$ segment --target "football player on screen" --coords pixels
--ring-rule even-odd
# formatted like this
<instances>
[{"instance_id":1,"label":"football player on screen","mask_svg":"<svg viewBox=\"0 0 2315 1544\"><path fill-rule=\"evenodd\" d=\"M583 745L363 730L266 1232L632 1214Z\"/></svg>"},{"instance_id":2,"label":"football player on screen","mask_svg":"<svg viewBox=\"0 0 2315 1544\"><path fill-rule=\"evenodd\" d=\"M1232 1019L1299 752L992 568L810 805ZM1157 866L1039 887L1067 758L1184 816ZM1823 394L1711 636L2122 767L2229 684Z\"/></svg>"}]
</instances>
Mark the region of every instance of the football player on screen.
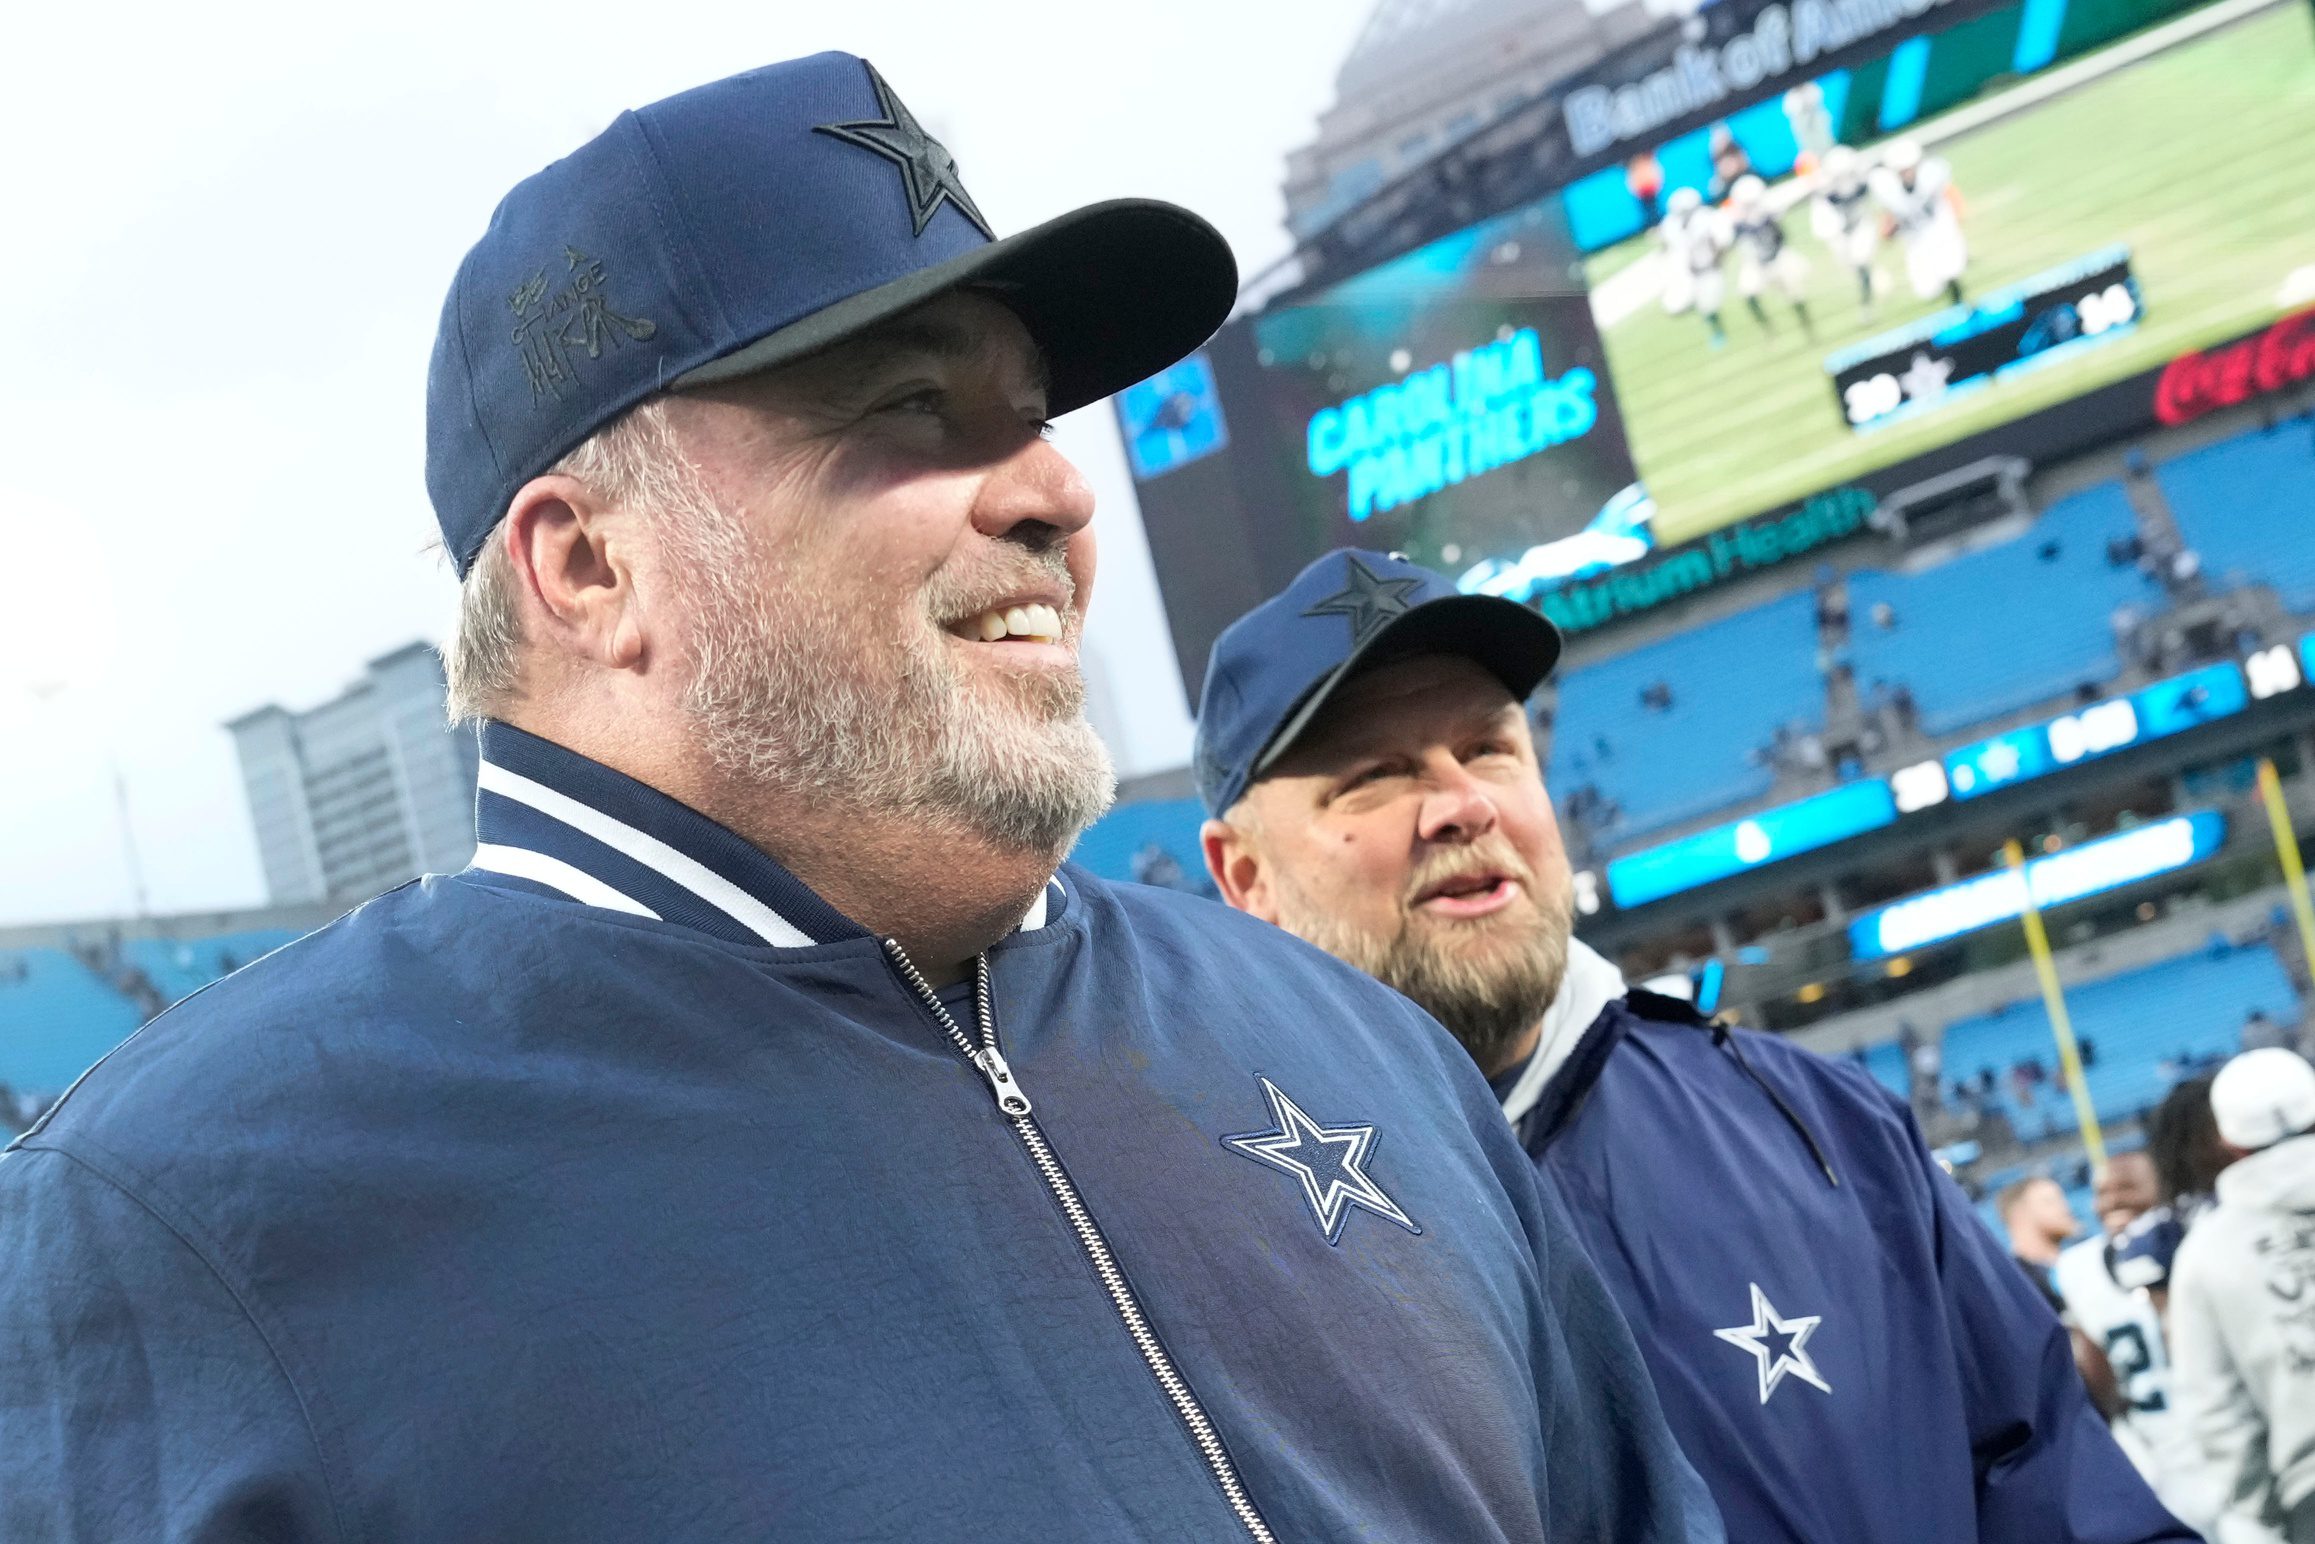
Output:
<instances>
[{"instance_id":1,"label":"football player on screen","mask_svg":"<svg viewBox=\"0 0 2315 1544\"><path fill-rule=\"evenodd\" d=\"M1943 158L1925 155L1917 141L1897 138L1885 147L1869 182L1886 215L1885 232L1899 237L1904 247L1908 277L1918 299L1933 300L1942 292L1953 304L1963 303L1962 276L1968 261L1967 240L1962 226L1960 198L1953 186L1950 166Z\"/></svg>"},{"instance_id":2,"label":"football player on screen","mask_svg":"<svg viewBox=\"0 0 2315 1544\"><path fill-rule=\"evenodd\" d=\"M1727 338L1719 316L1725 293L1724 263L1734 237L1725 214L1705 203L1702 194L1694 187L1678 187L1669 194L1659 234L1668 262L1662 300L1667 313L1677 315L1692 309L1705 321L1712 349L1724 347Z\"/></svg>"},{"instance_id":3,"label":"football player on screen","mask_svg":"<svg viewBox=\"0 0 2315 1544\"><path fill-rule=\"evenodd\" d=\"M1804 296L1808 265L1805 259L1787 243L1780 215L1769 200L1765 183L1757 175L1740 177L1731 188L1726 214L1738 258L1737 287L1746 305L1765 332L1774 334L1774 326L1760 299L1763 289L1772 283L1790 301L1804 336L1815 336Z\"/></svg>"},{"instance_id":4,"label":"football player on screen","mask_svg":"<svg viewBox=\"0 0 2315 1544\"><path fill-rule=\"evenodd\" d=\"M1878 294L1887 288L1888 280L1875 264L1882 237L1865 165L1853 147L1835 144L1825 154L1815 186L1811 209L1811 227L1818 240L1855 276L1864 318L1870 323Z\"/></svg>"}]
</instances>

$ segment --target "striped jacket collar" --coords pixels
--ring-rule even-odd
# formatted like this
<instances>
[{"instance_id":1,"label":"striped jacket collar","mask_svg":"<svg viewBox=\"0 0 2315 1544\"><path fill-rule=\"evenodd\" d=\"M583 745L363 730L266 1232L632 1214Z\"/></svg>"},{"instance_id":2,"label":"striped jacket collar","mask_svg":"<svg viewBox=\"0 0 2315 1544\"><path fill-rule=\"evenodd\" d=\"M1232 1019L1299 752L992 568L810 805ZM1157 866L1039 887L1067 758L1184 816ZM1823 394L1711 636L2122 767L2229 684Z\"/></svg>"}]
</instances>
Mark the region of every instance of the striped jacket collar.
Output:
<instances>
[{"instance_id":1,"label":"striped jacket collar","mask_svg":"<svg viewBox=\"0 0 2315 1544\"><path fill-rule=\"evenodd\" d=\"M482 878L598 908L679 924L733 943L799 948L872 936L758 848L696 810L603 764L504 723L487 722L482 729L477 801L477 848L469 870ZM1065 908L1066 892L1058 878L1049 882L1019 926L1023 932L1042 928Z\"/></svg>"}]
</instances>

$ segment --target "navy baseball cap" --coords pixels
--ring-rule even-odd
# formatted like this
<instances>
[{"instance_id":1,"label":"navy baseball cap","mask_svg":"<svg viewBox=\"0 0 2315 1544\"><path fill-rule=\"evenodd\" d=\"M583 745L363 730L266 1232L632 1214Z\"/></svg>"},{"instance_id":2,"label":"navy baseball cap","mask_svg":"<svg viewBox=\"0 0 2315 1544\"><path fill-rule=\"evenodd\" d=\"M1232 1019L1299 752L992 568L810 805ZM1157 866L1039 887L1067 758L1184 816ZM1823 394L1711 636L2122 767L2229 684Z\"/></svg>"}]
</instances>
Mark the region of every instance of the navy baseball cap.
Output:
<instances>
[{"instance_id":1,"label":"navy baseball cap","mask_svg":"<svg viewBox=\"0 0 2315 1544\"><path fill-rule=\"evenodd\" d=\"M1508 598L1460 593L1447 578L1395 554L1348 548L1332 551L1307 566L1285 590L1233 622L1213 643L1197 715L1195 777L1208 814L1218 816L1233 806L1310 725L1337 689L1363 669L1420 654L1463 654L1494 673L1515 698L1524 701L1549 674L1561 651L1560 631L1540 613Z\"/></svg>"},{"instance_id":2,"label":"navy baseball cap","mask_svg":"<svg viewBox=\"0 0 2315 1544\"><path fill-rule=\"evenodd\" d=\"M1084 406L1168 367L1212 335L1236 300L1236 267L1223 237L1190 211L1145 199L1099 202L1000 241L965 190L954 162L864 59L836 51L756 69L623 114L595 139L516 185L459 267L443 311L429 374L427 484L447 548L463 576L519 488L648 395L737 377L802 357L956 287L981 284L1018 314L1045 356L1054 414Z\"/></svg>"}]
</instances>

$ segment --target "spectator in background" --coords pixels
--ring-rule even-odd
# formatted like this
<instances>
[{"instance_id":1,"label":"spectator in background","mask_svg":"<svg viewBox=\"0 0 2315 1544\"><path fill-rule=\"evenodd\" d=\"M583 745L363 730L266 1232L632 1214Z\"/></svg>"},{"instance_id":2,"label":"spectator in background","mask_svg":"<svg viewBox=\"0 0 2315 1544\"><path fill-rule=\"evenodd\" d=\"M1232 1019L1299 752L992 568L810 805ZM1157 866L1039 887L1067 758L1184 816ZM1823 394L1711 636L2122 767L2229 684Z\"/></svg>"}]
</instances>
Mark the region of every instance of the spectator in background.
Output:
<instances>
[{"instance_id":1,"label":"spectator in background","mask_svg":"<svg viewBox=\"0 0 2315 1544\"><path fill-rule=\"evenodd\" d=\"M2037 1090L2044 1079L2038 1060L2028 1058L2012 1065L2011 1076L2012 1090L2015 1101L2020 1107L2030 1107L2034 1104Z\"/></svg>"},{"instance_id":2,"label":"spectator in background","mask_svg":"<svg viewBox=\"0 0 2315 1544\"><path fill-rule=\"evenodd\" d=\"M2226 1500L2222 1485L2202 1458L2194 1434L2177 1410L2161 1297L2179 1231L2169 1210L2161 1204L2161 1184L2156 1165L2146 1151L2116 1152L2096 1180L2093 1204L2101 1231L2063 1251L2053 1272L2069 1323L2077 1333L2076 1357L2122 1448L2173 1514L2207 1534Z\"/></svg>"},{"instance_id":3,"label":"spectator in background","mask_svg":"<svg viewBox=\"0 0 2315 1544\"><path fill-rule=\"evenodd\" d=\"M2210 1099L2212 1079L2200 1076L2177 1084L2156 1109L2148 1125L2147 1150L2157 1170L2161 1205L2172 1212L2181 1228L2189 1227L2209 1204L2219 1175L2234 1159L2219 1135Z\"/></svg>"},{"instance_id":4,"label":"spectator in background","mask_svg":"<svg viewBox=\"0 0 2315 1544\"><path fill-rule=\"evenodd\" d=\"M1815 598L1815 619L1821 642L1829 646L1837 646L1847 640L1850 621L1850 603L1846 584L1827 566L1821 566L1817 574Z\"/></svg>"},{"instance_id":5,"label":"spectator in background","mask_svg":"<svg viewBox=\"0 0 2315 1544\"><path fill-rule=\"evenodd\" d=\"M1909 732L1917 728L1919 720L1917 702L1909 686L1901 681L1893 689L1892 703L1900 728Z\"/></svg>"},{"instance_id":6,"label":"spectator in background","mask_svg":"<svg viewBox=\"0 0 2315 1544\"><path fill-rule=\"evenodd\" d=\"M1913 1099L1917 1117L1926 1121L1934 1111L1942 1073L1942 1054L1938 1040L1920 1036L1910 1023L1901 1024L1901 1034L1912 1036L1909 1061Z\"/></svg>"},{"instance_id":7,"label":"spectator in background","mask_svg":"<svg viewBox=\"0 0 2315 1544\"><path fill-rule=\"evenodd\" d=\"M1979 1095L1977 1079L1953 1082L1950 1099L1973 1127L1986 1113L1984 1099Z\"/></svg>"},{"instance_id":8,"label":"spectator in background","mask_svg":"<svg viewBox=\"0 0 2315 1544\"><path fill-rule=\"evenodd\" d=\"M2213 1079L2210 1100L2219 1138L2236 1160L2216 1176L2216 1204L2197 1221L2178 1249L2171 1276L2170 1315L2179 1402L2208 1459L2219 1468L2236 1513L2279 1527L2290 1544L2315 1544L2315 1068L2288 1050L2272 1047L2243 1053Z\"/></svg>"},{"instance_id":9,"label":"spectator in background","mask_svg":"<svg viewBox=\"0 0 2315 1544\"><path fill-rule=\"evenodd\" d=\"M1999 1194L1996 1204L2015 1261L2054 1312L2063 1313L2063 1302L2051 1274L2066 1244L2080 1232L2080 1226L2059 1183L2045 1176L2032 1176L2012 1183Z\"/></svg>"}]
</instances>

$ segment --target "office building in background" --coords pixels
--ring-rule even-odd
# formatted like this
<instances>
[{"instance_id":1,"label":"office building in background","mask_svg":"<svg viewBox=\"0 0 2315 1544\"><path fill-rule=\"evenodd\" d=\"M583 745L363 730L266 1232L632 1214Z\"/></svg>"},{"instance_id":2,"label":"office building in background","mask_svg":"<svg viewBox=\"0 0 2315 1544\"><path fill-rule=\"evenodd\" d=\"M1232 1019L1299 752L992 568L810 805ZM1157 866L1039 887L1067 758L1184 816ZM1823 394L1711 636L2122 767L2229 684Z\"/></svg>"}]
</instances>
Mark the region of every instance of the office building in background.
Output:
<instances>
[{"instance_id":1,"label":"office building in background","mask_svg":"<svg viewBox=\"0 0 2315 1544\"><path fill-rule=\"evenodd\" d=\"M414 643L370 661L362 678L337 698L302 713L271 704L231 721L271 903L357 902L424 873L458 871L471 858L478 753L474 735L445 724L445 682L440 659L429 645Z\"/></svg>"}]
</instances>

